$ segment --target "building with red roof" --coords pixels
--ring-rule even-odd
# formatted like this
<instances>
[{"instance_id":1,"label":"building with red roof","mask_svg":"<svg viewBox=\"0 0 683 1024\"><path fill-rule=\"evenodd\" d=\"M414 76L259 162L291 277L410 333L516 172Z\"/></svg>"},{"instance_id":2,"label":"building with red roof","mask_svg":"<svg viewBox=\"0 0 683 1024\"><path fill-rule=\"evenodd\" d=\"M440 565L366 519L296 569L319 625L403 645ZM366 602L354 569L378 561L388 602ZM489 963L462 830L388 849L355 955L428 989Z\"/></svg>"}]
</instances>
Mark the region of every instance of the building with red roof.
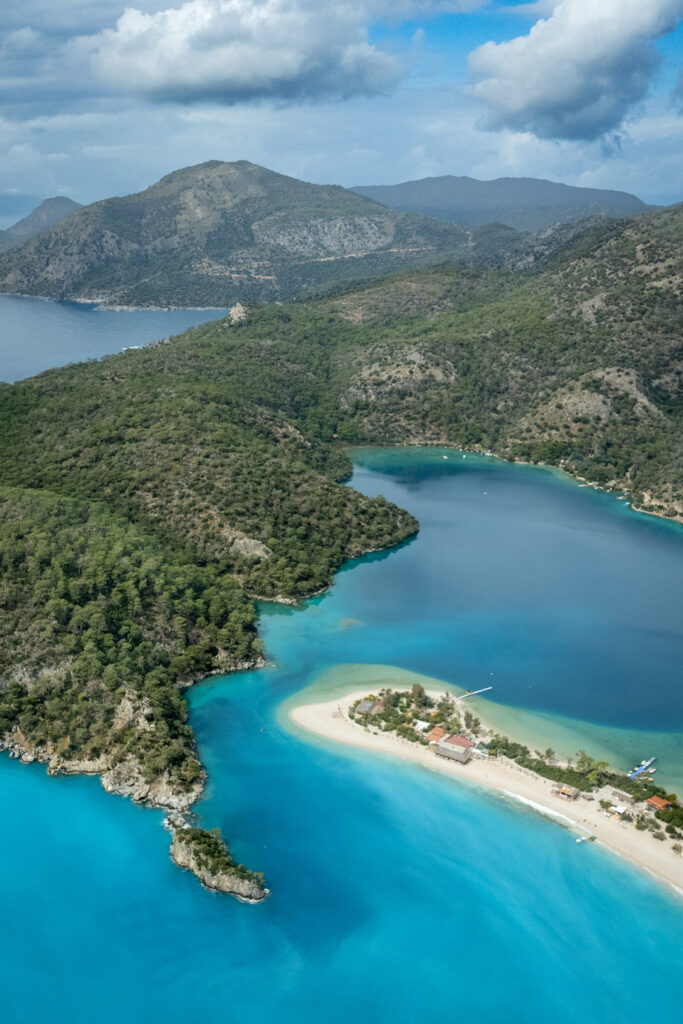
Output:
<instances>
[{"instance_id":1,"label":"building with red roof","mask_svg":"<svg viewBox=\"0 0 683 1024\"><path fill-rule=\"evenodd\" d=\"M656 810L665 810L671 807L671 802L661 797L654 795L646 800L645 802Z\"/></svg>"},{"instance_id":2,"label":"building with red roof","mask_svg":"<svg viewBox=\"0 0 683 1024\"><path fill-rule=\"evenodd\" d=\"M476 745L473 741L461 736L452 734L439 740L435 748L436 754L459 762L465 764L470 760L472 753L472 748Z\"/></svg>"}]
</instances>

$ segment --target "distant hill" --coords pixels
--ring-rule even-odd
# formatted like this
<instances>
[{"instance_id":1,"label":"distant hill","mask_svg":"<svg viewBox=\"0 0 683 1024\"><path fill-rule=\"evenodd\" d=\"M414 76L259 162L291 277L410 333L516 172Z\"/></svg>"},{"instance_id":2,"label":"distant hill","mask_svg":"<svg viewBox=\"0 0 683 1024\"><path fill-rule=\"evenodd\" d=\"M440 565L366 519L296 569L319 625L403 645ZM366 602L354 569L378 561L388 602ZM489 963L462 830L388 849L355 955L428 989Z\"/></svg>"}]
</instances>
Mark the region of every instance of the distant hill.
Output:
<instances>
[{"instance_id":1,"label":"distant hill","mask_svg":"<svg viewBox=\"0 0 683 1024\"><path fill-rule=\"evenodd\" d=\"M27 215L7 229L0 232L0 250L4 250L22 245L28 239L39 233L60 223L73 213L82 208L82 205L66 197L59 196L45 200L41 203Z\"/></svg>"},{"instance_id":2,"label":"distant hill","mask_svg":"<svg viewBox=\"0 0 683 1024\"><path fill-rule=\"evenodd\" d=\"M499 226L474 232L418 215L396 212L341 187L308 184L244 161L229 163L213 161L176 171L141 193L101 201L77 211L71 218L0 258L0 290L65 299L98 299L113 304L144 306L224 306L240 299L281 300L322 285L365 278L457 257L469 263L517 245L517 233Z\"/></svg>"},{"instance_id":3,"label":"distant hill","mask_svg":"<svg viewBox=\"0 0 683 1024\"><path fill-rule=\"evenodd\" d=\"M41 202L41 198L30 195L6 192L0 192L0 229L10 228L17 220L26 216Z\"/></svg>"},{"instance_id":4,"label":"distant hill","mask_svg":"<svg viewBox=\"0 0 683 1024\"><path fill-rule=\"evenodd\" d=\"M575 187L542 179L526 178L502 178L489 181L449 175L422 179L389 186L356 186L352 191L400 211L417 213L466 226L472 226L495 222L523 231L536 232L554 224L591 216L629 217L657 209L630 194L617 191Z\"/></svg>"}]
</instances>

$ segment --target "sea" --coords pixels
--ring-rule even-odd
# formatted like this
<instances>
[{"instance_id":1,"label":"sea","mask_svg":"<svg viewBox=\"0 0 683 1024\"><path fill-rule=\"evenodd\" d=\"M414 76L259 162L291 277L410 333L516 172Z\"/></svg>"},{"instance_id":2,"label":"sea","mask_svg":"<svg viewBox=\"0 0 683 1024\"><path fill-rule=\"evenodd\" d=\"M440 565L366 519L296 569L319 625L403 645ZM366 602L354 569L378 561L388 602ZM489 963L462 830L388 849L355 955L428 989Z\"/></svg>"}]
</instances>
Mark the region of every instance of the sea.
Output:
<instances>
[{"instance_id":1,"label":"sea","mask_svg":"<svg viewBox=\"0 0 683 1024\"><path fill-rule=\"evenodd\" d=\"M130 310L107 309L93 303L59 302L25 296L2 294L0 298L0 381L11 382L37 374L47 369L116 353L125 348L133 348L183 332L190 327L226 315L227 310L193 309L158 310L154 309Z\"/></svg>"},{"instance_id":2,"label":"sea","mask_svg":"<svg viewBox=\"0 0 683 1024\"><path fill-rule=\"evenodd\" d=\"M410 1024L424 1018L519 1024L625 1024L679 1019L683 996L683 896L596 844L576 845L572 831L526 807L396 759L338 745L301 731L286 714L292 704L368 686L412 684L416 676L467 689L493 686L472 708L540 748L606 754L622 766L656 755L659 777L671 787L683 781L683 528L633 511L627 504L549 469L510 465L491 457L443 449L393 448L355 451L352 487L396 501L420 519L420 533L399 547L344 564L329 591L296 608L260 603L260 627L270 663L264 670L212 678L188 691L190 715L210 784L195 810L202 825L221 828L236 859L264 873L271 895L256 907L208 892L172 864L162 814L105 794L96 778L48 778L44 767L0 759L0 986L3 1019L73 1024L192 1024L201 1022Z\"/></svg>"}]
</instances>

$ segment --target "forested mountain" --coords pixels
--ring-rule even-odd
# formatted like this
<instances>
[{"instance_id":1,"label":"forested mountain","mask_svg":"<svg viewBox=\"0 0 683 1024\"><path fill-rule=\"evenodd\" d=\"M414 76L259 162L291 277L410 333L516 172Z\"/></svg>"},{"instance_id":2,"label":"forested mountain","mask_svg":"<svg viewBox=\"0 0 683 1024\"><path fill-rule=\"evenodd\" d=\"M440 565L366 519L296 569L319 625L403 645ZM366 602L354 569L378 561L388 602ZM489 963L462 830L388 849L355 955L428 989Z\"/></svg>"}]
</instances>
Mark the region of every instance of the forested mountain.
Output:
<instances>
[{"instance_id":1,"label":"forested mountain","mask_svg":"<svg viewBox=\"0 0 683 1024\"><path fill-rule=\"evenodd\" d=\"M0 290L67 299L101 299L111 304L166 306L227 306L239 299L281 300L322 284L380 276L398 269L436 263L455 257L471 262L517 243L515 233L500 226L473 233L442 222L392 210L337 186L317 186L281 175L245 161L226 163L214 161L174 172L140 194L104 200L80 210L73 218L0 257Z\"/></svg>"},{"instance_id":2,"label":"forested mountain","mask_svg":"<svg viewBox=\"0 0 683 1024\"><path fill-rule=\"evenodd\" d=\"M261 653L255 630L254 595L293 601L326 585L342 559L403 540L418 528L411 516L382 500L363 497L341 483L351 468L342 446L351 443L441 443L494 451L502 456L557 464L603 485L630 489L636 505L683 518L683 343L681 332L683 206L632 220L592 226L572 238L568 251L525 273L452 267L418 271L305 302L255 306L153 346L54 371L0 388L0 562L2 569L0 656L0 740L36 750L53 764L134 776L137 784L190 801L201 775L178 686L213 671L258 661Z\"/></svg>"},{"instance_id":3,"label":"forested mountain","mask_svg":"<svg viewBox=\"0 0 683 1024\"><path fill-rule=\"evenodd\" d=\"M527 178L506 178L484 181L464 176L447 175L416 180L388 186L355 186L353 191L400 211L416 213L466 226L498 223L522 231L536 232L553 224L594 216L629 217L655 209L629 193L617 191L576 187L541 179Z\"/></svg>"},{"instance_id":4,"label":"forested mountain","mask_svg":"<svg viewBox=\"0 0 683 1024\"><path fill-rule=\"evenodd\" d=\"M7 229L0 232L0 250L16 247L21 245L29 238L43 231L60 223L73 213L82 208L80 204L66 197L59 196L45 200L29 214Z\"/></svg>"}]
</instances>

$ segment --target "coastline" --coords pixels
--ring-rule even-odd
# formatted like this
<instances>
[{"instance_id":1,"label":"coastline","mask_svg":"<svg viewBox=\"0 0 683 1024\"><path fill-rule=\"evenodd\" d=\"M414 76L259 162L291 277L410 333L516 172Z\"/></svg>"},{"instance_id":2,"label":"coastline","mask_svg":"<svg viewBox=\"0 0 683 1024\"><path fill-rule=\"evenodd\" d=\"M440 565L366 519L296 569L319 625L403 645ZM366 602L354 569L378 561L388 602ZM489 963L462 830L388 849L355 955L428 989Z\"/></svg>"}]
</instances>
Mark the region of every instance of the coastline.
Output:
<instances>
[{"instance_id":1,"label":"coastline","mask_svg":"<svg viewBox=\"0 0 683 1024\"><path fill-rule=\"evenodd\" d=\"M492 759L474 758L466 765L436 757L431 749L400 738L392 733L379 733L365 728L348 718L348 708L354 701L367 696L367 689L322 702L292 706L288 712L290 720L305 731L335 742L411 761L430 771L437 772L465 785L485 788L508 800L514 801L584 835L594 835L603 846L673 888L679 896L683 898L683 857L674 853L667 844L657 842L646 832L641 832L614 816L606 815L597 801L589 801L582 798L570 803L552 793L553 782L535 774L504 758ZM430 696L442 696L439 691L430 691Z\"/></svg>"},{"instance_id":2,"label":"coastline","mask_svg":"<svg viewBox=\"0 0 683 1024\"><path fill-rule=\"evenodd\" d=\"M110 304L108 299L104 297L96 298L74 297L70 298L62 298L19 292L2 292L1 294L22 298L35 299L46 302L67 303L96 306L99 310L123 312L136 312L143 311L162 312L181 311L185 310L202 312L206 311L211 312L215 311L220 313L229 308L224 306L186 306L130 305Z\"/></svg>"},{"instance_id":3,"label":"coastline","mask_svg":"<svg viewBox=\"0 0 683 1024\"><path fill-rule=\"evenodd\" d=\"M481 448L462 448L446 440L437 441L433 440L418 439L401 442L390 442L367 444L356 444L347 446L345 450L349 453L354 451L375 450L385 448L419 448L444 449L468 455L487 457L509 465L526 466L533 468L547 469L564 477L574 485L581 488L587 487L613 497L621 501L625 491L621 485L614 487L600 484L585 477L573 473L564 466L543 462L536 462L516 457L507 457L492 450L485 450ZM631 498L627 507L637 514L650 516L663 521L683 525L683 512L668 514L646 507L634 504Z\"/></svg>"}]
</instances>

